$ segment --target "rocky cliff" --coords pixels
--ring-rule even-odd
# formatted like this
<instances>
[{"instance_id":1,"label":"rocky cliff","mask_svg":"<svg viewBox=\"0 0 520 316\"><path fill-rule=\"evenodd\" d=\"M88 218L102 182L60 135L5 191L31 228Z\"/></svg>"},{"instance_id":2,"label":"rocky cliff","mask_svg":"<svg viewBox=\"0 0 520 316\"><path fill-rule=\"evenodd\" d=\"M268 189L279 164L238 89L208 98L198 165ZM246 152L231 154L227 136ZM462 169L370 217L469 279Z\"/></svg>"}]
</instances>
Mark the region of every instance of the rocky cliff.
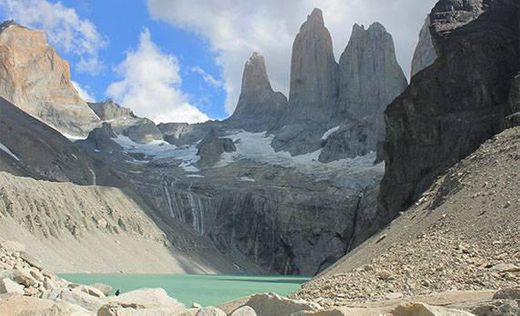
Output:
<instances>
[{"instance_id":1,"label":"rocky cliff","mask_svg":"<svg viewBox=\"0 0 520 316\"><path fill-rule=\"evenodd\" d=\"M311 152L320 149L320 137L329 127L329 122L335 110L338 93L338 66L334 56L331 35L325 26L321 10L315 9L308 17L306 22L302 25L293 44L290 77L290 92L288 108L285 114L277 123L276 136L273 142L273 147L277 150L286 150L295 155Z\"/></svg>"},{"instance_id":2,"label":"rocky cliff","mask_svg":"<svg viewBox=\"0 0 520 316\"><path fill-rule=\"evenodd\" d=\"M163 141L163 135L154 122L146 118L142 118L135 115L131 110L120 105L110 100L105 100L107 101L96 103L88 103L89 107L94 111L103 122L108 122L116 133L127 137L134 142L143 144L153 141ZM99 126L99 123L91 126L93 128Z\"/></svg>"},{"instance_id":3,"label":"rocky cliff","mask_svg":"<svg viewBox=\"0 0 520 316\"><path fill-rule=\"evenodd\" d=\"M331 134L325 141L324 148L319 160L326 162L343 158L361 156L378 149L378 145L383 142L385 133L384 112L386 108L407 86L407 80L401 68L396 59L394 43L392 37L380 23L374 23L367 30L364 26L354 25L351 37L347 46L340 59L339 68L339 96L336 117L344 118L344 122L337 132Z\"/></svg>"},{"instance_id":4,"label":"rocky cliff","mask_svg":"<svg viewBox=\"0 0 520 316\"><path fill-rule=\"evenodd\" d=\"M32 117L4 99L0 97L0 143L5 150L0 150L0 158L3 162L3 166L0 170L12 172L16 174L54 181L71 182L86 185L100 183L113 185L118 182L107 169L103 162L97 162L85 152L74 146L71 142L58 132Z\"/></svg>"},{"instance_id":5,"label":"rocky cliff","mask_svg":"<svg viewBox=\"0 0 520 316\"><path fill-rule=\"evenodd\" d=\"M285 150L294 155L304 154L324 148L319 160L325 163L340 159L362 156L377 149L384 137L384 124L383 113L387 105L407 87L407 81L396 59L393 39L381 24L375 23L366 30L363 26L355 25L350 39L338 65L334 59L331 37L325 26L321 12L316 8L302 26L294 42L291 70L290 98L286 113L277 123L277 127L271 130L276 135L272 146L277 150Z\"/></svg>"},{"instance_id":6,"label":"rocky cliff","mask_svg":"<svg viewBox=\"0 0 520 316\"><path fill-rule=\"evenodd\" d=\"M292 120L306 120L318 122L323 122L329 119L334 109L335 103L338 93L338 67L334 56L331 36L324 23L322 12L318 9L314 9L300 29L293 44L291 65L290 84L289 110Z\"/></svg>"},{"instance_id":7,"label":"rocky cliff","mask_svg":"<svg viewBox=\"0 0 520 316\"><path fill-rule=\"evenodd\" d=\"M464 1L444 0L438 2L430 14L433 43L438 54L437 60L428 68L416 74L407 90L390 105L386 112L387 132L385 147L386 173L381 187L379 221L388 222L417 199L439 174L474 150L486 140L502 130L505 118L511 111L508 105L513 78L518 73L519 59L519 22L517 1Z\"/></svg>"},{"instance_id":8,"label":"rocky cliff","mask_svg":"<svg viewBox=\"0 0 520 316\"><path fill-rule=\"evenodd\" d=\"M14 104L24 111L44 122L64 132L76 135L85 135L89 131L83 126L99 120L95 114L80 97L71 82L69 65L56 52L53 48L48 45L44 32L29 29L8 21L0 25L0 60L2 64L0 68L0 95Z\"/></svg>"},{"instance_id":9,"label":"rocky cliff","mask_svg":"<svg viewBox=\"0 0 520 316\"><path fill-rule=\"evenodd\" d=\"M412 63L411 78L420 71L428 67L434 63L437 57L437 54L433 45L432 37L430 31L430 27L431 23L430 16L428 15L422 28L419 35L419 40L414 53Z\"/></svg>"},{"instance_id":10,"label":"rocky cliff","mask_svg":"<svg viewBox=\"0 0 520 316\"><path fill-rule=\"evenodd\" d=\"M476 151L441 175L416 203L382 231L368 240L355 250L340 260L321 275L304 286L295 296L318 302L323 305L350 306L365 302L384 301L388 305L396 299L411 300L419 298L427 303L425 295L448 298L446 305L453 304L453 300L467 290L467 304L459 305L464 309L468 309L476 315L517 315L520 310L516 303L490 302L492 294L481 304L474 304L483 290L516 288L517 300L520 295L518 288L520 277L520 255L518 242L520 215L520 202L517 191L520 184L520 154L518 150L520 143L520 127L509 129L487 141ZM421 315L417 312L405 315Z\"/></svg>"},{"instance_id":11,"label":"rocky cliff","mask_svg":"<svg viewBox=\"0 0 520 316\"><path fill-rule=\"evenodd\" d=\"M265 131L271 128L280 115L283 114L287 107L287 99L281 92L275 92L272 88L267 74L264 57L258 53L256 51L246 63L244 69L241 92L237 106L233 114L225 123L233 127L242 128L248 131L258 132Z\"/></svg>"}]
</instances>

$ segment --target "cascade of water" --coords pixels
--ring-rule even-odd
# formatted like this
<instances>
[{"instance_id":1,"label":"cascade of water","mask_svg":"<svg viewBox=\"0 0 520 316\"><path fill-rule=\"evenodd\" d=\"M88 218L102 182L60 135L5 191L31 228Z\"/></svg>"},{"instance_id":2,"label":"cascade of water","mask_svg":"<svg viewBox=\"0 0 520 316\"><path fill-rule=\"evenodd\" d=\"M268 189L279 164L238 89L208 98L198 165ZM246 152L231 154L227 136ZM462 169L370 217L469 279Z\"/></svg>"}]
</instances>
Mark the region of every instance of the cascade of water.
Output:
<instances>
[{"instance_id":1,"label":"cascade of water","mask_svg":"<svg viewBox=\"0 0 520 316\"><path fill-rule=\"evenodd\" d=\"M167 201L171 217L176 218L172 203L172 201L169 189L169 184L167 178L163 178L161 185L162 185Z\"/></svg>"},{"instance_id":2,"label":"cascade of water","mask_svg":"<svg viewBox=\"0 0 520 316\"><path fill-rule=\"evenodd\" d=\"M177 196L175 190L175 182L172 182L170 185L172 191L171 191L173 195L172 204L174 210L177 214L178 218L182 221L186 223L186 220L184 215L183 208L179 206L177 199ZM181 202L182 204L182 199Z\"/></svg>"},{"instance_id":3,"label":"cascade of water","mask_svg":"<svg viewBox=\"0 0 520 316\"><path fill-rule=\"evenodd\" d=\"M199 196L198 196L192 192L192 182L188 189L188 198L192 215L193 222L192 223L193 229L203 236L204 232L203 205L202 202Z\"/></svg>"}]
</instances>

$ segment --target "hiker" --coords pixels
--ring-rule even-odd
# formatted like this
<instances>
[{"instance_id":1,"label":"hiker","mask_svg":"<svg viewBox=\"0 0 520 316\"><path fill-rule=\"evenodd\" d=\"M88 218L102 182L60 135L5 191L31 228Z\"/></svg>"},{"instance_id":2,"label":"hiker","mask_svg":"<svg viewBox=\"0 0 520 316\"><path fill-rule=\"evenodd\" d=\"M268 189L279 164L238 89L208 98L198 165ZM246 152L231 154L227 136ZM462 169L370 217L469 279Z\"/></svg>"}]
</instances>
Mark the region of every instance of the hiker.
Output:
<instances>
[{"instance_id":1,"label":"hiker","mask_svg":"<svg viewBox=\"0 0 520 316\"><path fill-rule=\"evenodd\" d=\"M115 293L115 296L119 296L120 295L120 291L118 288Z\"/></svg>"}]
</instances>

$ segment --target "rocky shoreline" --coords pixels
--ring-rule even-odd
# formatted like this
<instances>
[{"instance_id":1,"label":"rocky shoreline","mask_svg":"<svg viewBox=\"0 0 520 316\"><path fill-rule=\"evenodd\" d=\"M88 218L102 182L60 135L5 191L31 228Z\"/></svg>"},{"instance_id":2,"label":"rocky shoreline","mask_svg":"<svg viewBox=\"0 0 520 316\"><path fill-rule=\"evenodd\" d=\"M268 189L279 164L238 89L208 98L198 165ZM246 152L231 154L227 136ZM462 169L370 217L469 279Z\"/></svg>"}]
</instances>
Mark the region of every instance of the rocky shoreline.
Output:
<instances>
[{"instance_id":1,"label":"rocky shoreline","mask_svg":"<svg viewBox=\"0 0 520 316\"><path fill-rule=\"evenodd\" d=\"M335 315L474 315L463 310L471 310L477 315L516 315L506 313L518 311L520 300L520 288L497 291L483 291L448 293L419 297L415 303L411 300L390 300L383 302L336 307L327 309L314 302L285 298L272 293L259 294L215 307L203 307L194 303L190 308L171 297L162 289L141 289L114 296L110 286L102 284L82 285L69 282L42 268L34 258L24 252L24 246L14 241L0 242L0 315L14 315L63 316L67 315L82 316L92 315L105 316L134 315L222 316L229 315L236 316ZM458 306L460 310L437 306L433 304Z\"/></svg>"}]
</instances>

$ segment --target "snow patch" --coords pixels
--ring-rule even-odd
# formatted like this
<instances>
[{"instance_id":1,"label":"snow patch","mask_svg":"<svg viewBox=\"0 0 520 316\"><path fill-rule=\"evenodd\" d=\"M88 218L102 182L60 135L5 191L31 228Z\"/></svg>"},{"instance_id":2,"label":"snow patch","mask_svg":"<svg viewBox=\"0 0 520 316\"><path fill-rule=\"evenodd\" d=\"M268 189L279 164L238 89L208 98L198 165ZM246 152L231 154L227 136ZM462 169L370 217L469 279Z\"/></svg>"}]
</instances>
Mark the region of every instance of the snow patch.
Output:
<instances>
[{"instance_id":1,"label":"snow patch","mask_svg":"<svg viewBox=\"0 0 520 316\"><path fill-rule=\"evenodd\" d=\"M245 177L240 177L239 180L245 182L256 182L256 180L248 177L243 176Z\"/></svg>"},{"instance_id":2,"label":"snow patch","mask_svg":"<svg viewBox=\"0 0 520 316\"><path fill-rule=\"evenodd\" d=\"M199 174L190 174L186 176L189 178L204 178L204 176Z\"/></svg>"},{"instance_id":3,"label":"snow patch","mask_svg":"<svg viewBox=\"0 0 520 316\"><path fill-rule=\"evenodd\" d=\"M69 141L74 142L82 140L86 140L87 138L87 136L83 136L67 134L67 133L59 131L62 135L68 139Z\"/></svg>"},{"instance_id":4,"label":"snow patch","mask_svg":"<svg viewBox=\"0 0 520 316\"><path fill-rule=\"evenodd\" d=\"M158 140L143 144L138 144L127 137L119 134L114 140L128 152L131 153L142 153L153 159L172 158L181 162L180 167L184 169L187 172L200 172L197 168L193 166L200 158L197 154L198 150L196 144L189 146L182 146L178 147L167 142Z\"/></svg>"},{"instance_id":5,"label":"snow patch","mask_svg":"<svg viewBox=\"0 0 520 316\"><path fill-rule=\"evenodd\" d=\"M0 144L0 150L4 151L6 153L14 159L18 161L20 161L20 160L8 147L1 143Z\"/></svg>"},{"instance_id":6,"label":"snow patch","mask_svg":"<svg viewBox=\"0 0 520 316\"><path fill-rule=\"evenodd\" d=\"M336 127L330 129L324 133L321 139L322 140L326 140L334 133L340 129L340 126L336 126Z\"/></svg>"},{"instance_id":7,"label":"snow patch","mask_svg":"<svg viewBox=\"0 0 520 316\"><path fill-rule=\"evenodd\" d=\"M319 157L321 153L321 149L314 152L302 155L293 156L288 152L283 151L275 152L271 145L274 136L266 133L254 133L242 131L225 135L234 141L237 151L232 153L226 153L222 154L221 159L214 167L222 167L239 160L250 160L255 162L288 168L294 168L303 173L308 174L328 176L334 175L338 171L352 173L356 173L363 170L374 168L375 153L369 153L368 155L351 159L344 159L326 163L319 162Z\"/></svg>"}]
</instances>

